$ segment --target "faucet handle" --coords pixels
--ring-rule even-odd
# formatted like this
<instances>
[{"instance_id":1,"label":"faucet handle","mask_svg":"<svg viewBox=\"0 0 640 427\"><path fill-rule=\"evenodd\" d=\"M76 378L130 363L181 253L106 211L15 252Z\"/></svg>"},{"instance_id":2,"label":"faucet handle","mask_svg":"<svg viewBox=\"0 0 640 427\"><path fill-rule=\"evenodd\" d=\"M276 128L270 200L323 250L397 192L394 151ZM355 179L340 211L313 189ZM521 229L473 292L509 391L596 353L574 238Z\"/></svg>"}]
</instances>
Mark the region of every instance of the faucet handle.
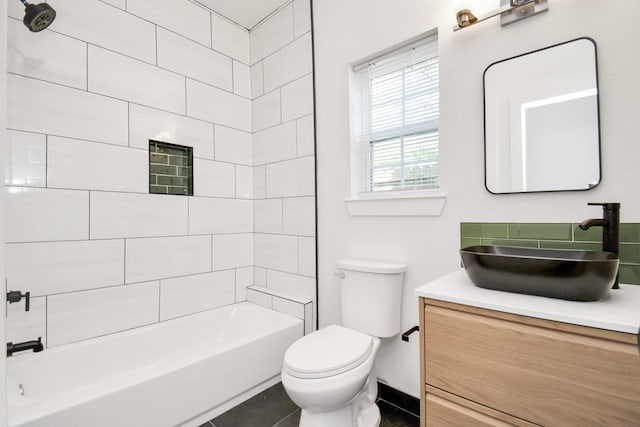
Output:
<instances>
[{"instance_id":1,"label":"faucet handle","mask_svg":"<svg viewBox=\"0 0 640 427\"><path fill-rule=\"evenodd\" d=\"M9 304L16 303L14 302L18 302L24 297L25 299L25 311L29 311L30 309L30 292L26 292L23 295L21 291L8 291L6 295L6 299Z\"/></svg>"},{"instance_id":2,"label":"faucet handle","mask_svg":"<svg viewBox=\"0 0 640 427\"><path fill-rule=\"evenodd\" d=\"M620 203L618 202L588 202L589 207L590 206L603 206L604 209L619 209L620 207Z\"/></svg>"}]
</instances>

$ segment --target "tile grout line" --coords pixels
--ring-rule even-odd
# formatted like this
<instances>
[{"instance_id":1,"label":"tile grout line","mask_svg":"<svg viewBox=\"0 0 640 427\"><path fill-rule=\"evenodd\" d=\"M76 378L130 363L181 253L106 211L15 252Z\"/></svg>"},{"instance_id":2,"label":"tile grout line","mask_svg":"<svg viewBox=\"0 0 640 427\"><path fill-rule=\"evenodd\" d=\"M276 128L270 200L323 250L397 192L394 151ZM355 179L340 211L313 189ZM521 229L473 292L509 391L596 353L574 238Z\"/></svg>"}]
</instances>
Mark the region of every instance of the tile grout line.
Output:
<instances>
[{"instance_id":1,"label":"tile grout line","mask_svg":"<svg viewBox=\"0 0 640 427\"><path fill-rule=\"evenodd\" d=\"M300 408L296 408L296 409L274 424L273 427L277 427L283 423L284 421L293 416L299 411L300 411Z\"/></svg>"},{"instance_id":2,"label":"tile grout line","mask_svg":"<svg viewBox=\"0 0 640 427\"><path fill-rule=\"evenodd\" d=\"M402 407L381 398L377 398L376 402L381 401L401 411L406 414L419 419L419 415L415 414L408 410Z\"/></svg>"}]
</instances>

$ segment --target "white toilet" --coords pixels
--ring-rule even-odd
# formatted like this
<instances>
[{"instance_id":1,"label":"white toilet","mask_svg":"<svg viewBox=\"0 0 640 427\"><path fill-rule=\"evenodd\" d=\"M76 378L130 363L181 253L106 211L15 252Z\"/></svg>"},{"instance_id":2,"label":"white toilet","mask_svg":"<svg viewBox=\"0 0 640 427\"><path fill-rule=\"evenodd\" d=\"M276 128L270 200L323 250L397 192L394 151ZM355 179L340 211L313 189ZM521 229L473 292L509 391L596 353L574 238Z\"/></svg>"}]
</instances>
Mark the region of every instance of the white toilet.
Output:
<instances>
[{"instance_id":1,"label":"white toilet","mask_svg":"<svg viewBox=\"0 0 640 427\"><path fill-rule=\"evenodd\" d=\"M400 334L400 317L403 277L406 266L398 263L358 260L339 260L337 266L341 280L341 301L343 326L331 325L303 337L294 342L285 353L282 374L282 383L289 396L301 409L300 427L377 427L380 422L380 413L375 401L377 394L377 380L372 371L376 354L380 345L380 338L391 337Z\"/></svg>"}]
</instances>

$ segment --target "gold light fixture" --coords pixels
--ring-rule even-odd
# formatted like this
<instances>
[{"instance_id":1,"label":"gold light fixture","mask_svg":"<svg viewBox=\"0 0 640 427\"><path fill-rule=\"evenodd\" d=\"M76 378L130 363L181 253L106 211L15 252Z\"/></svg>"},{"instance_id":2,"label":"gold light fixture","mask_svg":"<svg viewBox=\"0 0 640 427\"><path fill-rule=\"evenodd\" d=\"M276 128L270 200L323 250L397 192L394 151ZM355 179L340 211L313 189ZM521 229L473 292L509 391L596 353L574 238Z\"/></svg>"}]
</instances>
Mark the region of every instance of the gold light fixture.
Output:
<instances>
[{"instance_id":1,"label":"gold light fixture","mask_svg":"<svg viewBox=\"0 0 640 427\"><path fill-rule=\"evenodd\" d=\"M454 32L495 16L501 15L501 27L524 19L529 17L548 10L548 0L500 0L500 8L488 12L477 17L468 9L459 10L456 14L457 25L454 26Z\"/></svg>"}]
</instances>

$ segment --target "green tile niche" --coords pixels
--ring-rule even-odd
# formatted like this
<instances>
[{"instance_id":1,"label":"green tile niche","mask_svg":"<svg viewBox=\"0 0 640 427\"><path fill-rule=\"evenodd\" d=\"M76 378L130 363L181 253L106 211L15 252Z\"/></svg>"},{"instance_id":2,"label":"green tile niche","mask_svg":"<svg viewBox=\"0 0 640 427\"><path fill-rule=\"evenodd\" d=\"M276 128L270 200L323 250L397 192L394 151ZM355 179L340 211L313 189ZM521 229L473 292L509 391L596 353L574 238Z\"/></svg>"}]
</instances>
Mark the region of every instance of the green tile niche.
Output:
<instances>
[{"instance_id":1,"label":"green tile niche","mask_svg":"<svg viewBox=\"0 0 640 427\"><path fill-rule=\"evenodd\" d=\"M149 143L149 192L155 194L187 195L189 196L193 195L193 148L191 147L150 140Z\"/></svg>"},{"instance_id":2,"label":"green tile niche","mask_svg":"<svg viewBox=\"0 0 640 427\"><path fill-rule=\"evenodd\" d=\"M580 229L577 223L499 223L461 222L460 227L460 242L461 248L476 245L494 245L528 247L569 249L600 250L602 238L602 227L593 227L585 231ZM621 223L620 228L620 264L619 277L621 283L640 285L640 223Z\"/></svg>"}]
</instances>

